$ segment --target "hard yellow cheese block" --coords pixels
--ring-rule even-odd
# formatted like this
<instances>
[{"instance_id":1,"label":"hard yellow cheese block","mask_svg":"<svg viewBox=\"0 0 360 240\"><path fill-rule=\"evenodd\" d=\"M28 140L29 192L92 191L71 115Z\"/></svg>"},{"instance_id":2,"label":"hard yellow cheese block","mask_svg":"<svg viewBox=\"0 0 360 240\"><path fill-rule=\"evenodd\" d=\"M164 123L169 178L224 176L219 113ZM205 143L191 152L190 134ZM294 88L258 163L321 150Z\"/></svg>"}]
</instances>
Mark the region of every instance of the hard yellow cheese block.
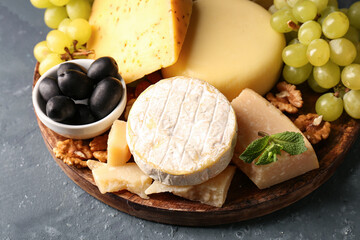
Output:
<instances>
[{"instance_id":1,"label":"hard yellow cheese block","mask_svg":"<svg viewBox=\"0 0 360 240\"><path fill-rule=\"evenodd\" d=\"M166 192L170 192L178 196L191 200L195 201L199 201L205 204L217 207L221 207L224 203L226 199L228 190L235 172L236 168L235 166L228 166L225 170L215 177L203 183L198 185L180 186L176 186L166 185L161 183L155 180L152 185L145 191L146 194L150 194Z\"/></svg>"},{"instance_id":2,"label":"hard yellow cheese block","mask_svg":"<svg viewBox=\"0 0 360 240\"><path fill-rule=\"evenodd\" d=\"M123 165L131 158L131 154L126 140L126 122L120 120L116 120L113 124L109 133L108 140L108 146L107 151L108 157L107 161L108 165L113 166L118 166Z\"/></svg>"},{"instance_id":3,"label":"hard yellow cheese block","mask_svg":"<svg viewBox=\"0 0 360 240\"><path fill-rule=\"evenodd\" d=\"M252 164L244 162L238 158L239 156L251 142L258 138L258 132L261 131L271 134L280 133L286 131L297 132L301 133L299 129L279 110L257 93L249 89L244 89L240 95L231 102L231 104L236 113L238 126L238 139L234 154L233 161L260 189L263 189L303 174L319 167L318 160L313 148L308 140L304 136L305 145L308 150L299 155L292 156L283 151L278 157L278 161L265 165L254 165L255 160Z\"/></svg>"},{"instance_id":4,"label":"hard yellow cheese block","mask_svg":"<svg viewBox=\"0 0 360 240\"><path fill-rule=\"evenodd\" d=\"M102 194L109 192L116 192L122 190L127 190L140 196L141 198L148 199L148 197L145 193L145 190L152 184L152 179L143 173L135 163L128 163L122 166L112 167L106 164L97 161L89 160L87 162L88 166L92 171L93 177L96 184Z\"/></svg>"},{"instance_id":5,"label":"hard yellow cheese block","mask_svg":"<svg viewBox=\"0 0 360 240\"><path fill-rule=\"evenodd\" d=\"M112 56L117 62L119 66L119 71L127 84L163 67L171 65L177 61L186 33L190 19L192 8L192 0L95 0L93 4L92 10L89 22L92 27L92 34L86 48L95 50L95 58L106 56Z\"/></svg>"},{"instance_id":6,"label":"hard yellow cheese block","mask_svg":"<svg viewBox=\"0 0 360 240\"><path fill-rule=\"evenodd\" d=\"M220 90L230 101L237 96L238 96L242 89L249 88L253 89L259 93L264 94L272 88L278 78L282 64L281 54L285 44L284 36L274 31L270 25L270 19L271 15L263 8L259 5L247 0L196 0L193 5L193 11L187 35L178 61L173 65L162 70L163 77L184 76L205 80Z\"/></svg>"}]
</instances>

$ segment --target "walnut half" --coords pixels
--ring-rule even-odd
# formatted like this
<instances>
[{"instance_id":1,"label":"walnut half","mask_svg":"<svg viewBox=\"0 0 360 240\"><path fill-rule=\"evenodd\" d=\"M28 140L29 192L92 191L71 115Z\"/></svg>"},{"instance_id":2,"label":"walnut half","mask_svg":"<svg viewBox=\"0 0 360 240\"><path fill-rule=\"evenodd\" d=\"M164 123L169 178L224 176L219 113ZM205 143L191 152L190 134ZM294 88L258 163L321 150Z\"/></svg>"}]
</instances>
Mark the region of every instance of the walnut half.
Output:
<instances>
[{"instance_id":1,"label":"walnut half","mask_svg":"<svg viewBox=\"0 0 360 240\"><path fill-rule=\"evenodd\" d=\"M90 150L89 146L83 145L83 141L82 140L78 140L66 139L67 140L57 142L56 146L53 150L53 153L54 151L56 157L60 159L65 163L70 166L74 166L78 168L82 168L87 167L86 161L94 156Z\"/></svg>"},{"instance_id":2,"label":"walnut half","mask_svg":"<svg viewBox=\"0 0 360 240\"><path fill-rule=\"evenodd\" d=\"M310 113L306 115L299 115L298 117L294 122L294 123L304 134L307 139L313 144L315 144L319 142L323 139L327 139L329 135L331 130L331 124L328 122L322 120L322 116L312 113Z\"/></svg>"},{"instance_id":3,"label":"walnut half","mask_svg":"<svg viewBox=\"0 0 360 240\"><path fill-rule=\"evenodd\" d=\"M297 90L295 85L289 84L285 82L279 82L276 87L279 92L275 95L272 93L267 93L266 97L273 105L283 112L294 113L298 112L298 109L302 107L303 106L303 102L302 97L300 90Z\"/></svg>"}]
</instances>

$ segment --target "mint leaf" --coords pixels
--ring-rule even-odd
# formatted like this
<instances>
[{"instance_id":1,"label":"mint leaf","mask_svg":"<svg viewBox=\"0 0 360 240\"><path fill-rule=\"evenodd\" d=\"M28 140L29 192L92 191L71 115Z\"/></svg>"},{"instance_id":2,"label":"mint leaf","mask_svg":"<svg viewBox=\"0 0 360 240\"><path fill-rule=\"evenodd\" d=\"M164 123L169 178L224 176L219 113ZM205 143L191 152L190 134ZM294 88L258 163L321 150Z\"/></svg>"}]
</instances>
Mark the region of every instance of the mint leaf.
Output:
<instances>
[{"instance_id":1,"label":"mint leaf","mask_svg":"<svg viewBox=\"0 0 360 240\"><path fill-rule=\"evenodd\" d=\"M246 163L252 163L257 157L256 165L263 165L278 161L276 156L281 154L281 150L283 150L291 155L297 155L302 153L306 151L307 149L304 142L303 135L299 133L286 131L286 132L279 133L271 135L270 136L263 132L259 132L259 135L264 136L264 137L257 139L250 143L243 153L238 157Z\"/></svg>"},{"instance_id":2,"label":"mint leaf","mask_svg":"<svg viewBox=\"0 0 360 240\"><path fill-rule=\"evenodd\" d=\"M283 150L291 155L297 155L302 153L306 151L307 149L305 145L303 137L300 133L292 132L282 132L284 133L280 133L271 135L271 139L276 143L280 145L281 145Z\"/></svg>"},{"instance_id":3,"label":"mint leaf","mask_svg":"<svg viewBox=\"0 0 360 240\"><path fill-rule=\"evenodd\" d=\"M255 164L258 165L265 165L277 161L277 154L281 155L282 146L278 144L274 143L270 143L272 144L268 145L263 153Z\"/></svg>"},{"instance_id":4,"label":"mint leaf","mask_svg":"<svg viewBox=\"0 0 360 240\"><path fill-rule=\"evenodd\" d=\"M251 143L250 143L243 153L239 156L240 159L247 163L250 163L258 157L260 156L267 146L269 142L270 137L269 136L265 136L263 137L255 140Z\"/></svg>"}]
</instances>

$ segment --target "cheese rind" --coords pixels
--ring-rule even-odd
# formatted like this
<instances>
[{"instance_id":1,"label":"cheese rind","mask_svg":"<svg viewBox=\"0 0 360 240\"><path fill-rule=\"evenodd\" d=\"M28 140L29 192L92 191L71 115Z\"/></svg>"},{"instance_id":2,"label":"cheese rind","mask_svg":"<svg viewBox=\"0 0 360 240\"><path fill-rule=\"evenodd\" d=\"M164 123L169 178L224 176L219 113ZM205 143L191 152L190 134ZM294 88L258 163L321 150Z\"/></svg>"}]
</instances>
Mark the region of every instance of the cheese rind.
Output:
<instances>
[{"instance_id":1,"label":"cheese rind","mask_svg":"<svg viewBox=\"0 0 360 240\"><path fill-rule=\"evenodd\" d=\"M145 193L145 190L152 184L152 179L142 172L139 168L135 163L128 163L124 165L115 167L110 166L106 164L91 160L88 160L88 165L92 172L94 180L101 193L104 194L108 192L116 192L122 190L127 190L140 196L141 198L148 199L148 197Z\"/></svg>"},{"instance_id":2,"label":"cheese rind","mask_svg":"<svg viewBox=\"0 0 360 240\"><path fill-rule=\"evenodd\" d=\"M124 165L131 158L131 154L128 147L126 139L126 122L120 120L116 120L113 124L109 133L108 139L107 158L107 162L109 166L117 166Z\"/></svg>"},{"instance_id":3,"label":"cheese rind","mask_svg":"<svg viewBox=\"0 0 360 240\"><path fill-rule=\"evenodd\" d=\"M169 192L173 193L175 195L194 201L199 201L205 204L217 207L222 207L226 199L229 187L230 187L231 181L235 173L236 167L234 166L228 166L225 170L218 175L211 179L205 182L198 185L186 186L171 186L163 184L157 181L154 181L145 192L148 195L156 193Z\"/></svg>"},{"instance_id":4,"label":"cheese rind","mask_svg":"<svg viewBox=\"0 0 360 240\"><path fill-rule=\"evenodd\" d=\"M87 48L95 50L94 58L98 58L104 56L112 56L118 63L120 74L127 84L161 68L171 65L177 61L181 49L184 41L190 19L192 8L192 0L153 0L149 1L135 0L95 0L93 4L89 22L92 27L92 34L90 39L87 44Z\"/></svg>"},{"instance_id":5,"label":"cheese rind","mask_svg":"<svg viewBox=\"0 0 360 240\"><path fill-rule=\"evenodd\" d=\"M237 126L234 111L226 97L215 88L204 81L182 77L177 77L163 80L149 87L137 98L130 111L127 124L127 142L135 161L143 171L156 180L169 185L193 185L201 183L215 176L225 169L232 157L236 139Z\"/></svg>"},{"instance_id":6,"label":"cheese rind","mask_svg":"<svg viewBox=\"0 0 360 240\"><path fill-rule=\"evenodd\" d=\"M196 0L193 5L193 11L187 35L178 60L175 64L161 70L164 77L183 76L191 77L205 80L218 89L230 100L238 96L242 89L246 88L250 88L263 95L272 88L277 80L281 70L282 62L281 54L285 44L284 35L274 31L270 25L271 14L260 6L250 1L232 0Z\"/></svg>"},{"instance_id":7,"label":"cheese rind","mask_svg":"<svg viewBox=\"0 0 360 240\"><path fill-rule=\"evenodd\" d=\"M241 130L238 134L238 139L235 150L233 161L260 189L264 189L287 180L303 174L319 167L318 159L312 146L304 135L304 140L307 151L301 154L292 156L283 151L276 162L265 165L255 165L255 161L250 164L244 162L238 158L239 156L251 142L258 138L258 132L260 131L272 134L288 131L302 133L283 113L261 96L252 90L248 89L244 89L240 95L231 102L236 114L238 126Z\"/></svg>"}]
</instances>

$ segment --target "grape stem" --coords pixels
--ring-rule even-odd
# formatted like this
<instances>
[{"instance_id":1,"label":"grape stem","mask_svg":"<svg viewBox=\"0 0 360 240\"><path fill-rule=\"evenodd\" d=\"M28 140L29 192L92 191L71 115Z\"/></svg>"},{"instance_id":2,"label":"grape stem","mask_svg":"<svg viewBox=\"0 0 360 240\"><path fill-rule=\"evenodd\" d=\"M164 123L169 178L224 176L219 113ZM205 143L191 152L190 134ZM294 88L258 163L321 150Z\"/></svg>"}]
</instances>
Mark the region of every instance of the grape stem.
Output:
<instances>
[{"instance_id":1,"label":"grape stem","mask_svg":"<svg viewBox=\"0 0 360 240\"><path fill-rule=\"evenodd\" d=\"M301 26L297 24L291 20L290 19L287 23L287 24L292 30L297 31L298 31L300 27Z\"/></svg>"},{"instance_id":2,"label":"grape stem","mask_svg":"<svg viewBox=\"0 0 360 240\"><path fill-rule=\"evenodd\" d=\"M68 47L66 47L64 48L65 52L64 54L61 54L61 59L65 61L72 60L76 58L76 57L80 57L89 56L90 54L94 54L94 52L93 50L81 49L77 49L77 46L76 48L78 41L74 39L73 44L74 51L75 52L71 53Z\"/></svg>"}]
</instances>

